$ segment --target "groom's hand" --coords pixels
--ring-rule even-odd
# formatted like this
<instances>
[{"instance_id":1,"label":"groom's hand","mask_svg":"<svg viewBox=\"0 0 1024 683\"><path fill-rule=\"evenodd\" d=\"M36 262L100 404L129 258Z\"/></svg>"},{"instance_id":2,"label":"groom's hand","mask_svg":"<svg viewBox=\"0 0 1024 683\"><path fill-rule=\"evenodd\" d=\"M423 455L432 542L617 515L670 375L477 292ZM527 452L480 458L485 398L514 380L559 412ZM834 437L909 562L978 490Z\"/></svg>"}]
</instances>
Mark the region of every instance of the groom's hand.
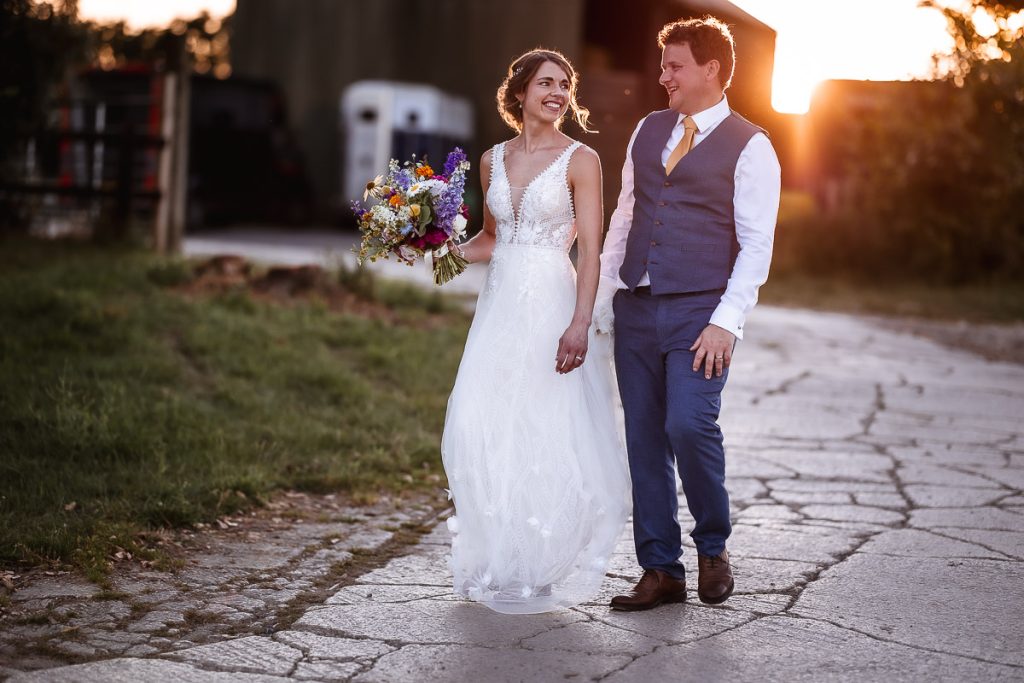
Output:
<instances>
[{"instance_id":1,"label":"groom's hand","mask_svg":"<svg viewBox=\"0 0 1024 683\"><path fill-rule=\"evenodd\" d=\"M690 350L695 352L692 371L697 372L703 363L705 378L710 380L713 371L716 377L721 377L723 369L730 366L735 339L735 335L728 331L715 325L709 324L700 334Z\"/></svg>"}]
</instances>

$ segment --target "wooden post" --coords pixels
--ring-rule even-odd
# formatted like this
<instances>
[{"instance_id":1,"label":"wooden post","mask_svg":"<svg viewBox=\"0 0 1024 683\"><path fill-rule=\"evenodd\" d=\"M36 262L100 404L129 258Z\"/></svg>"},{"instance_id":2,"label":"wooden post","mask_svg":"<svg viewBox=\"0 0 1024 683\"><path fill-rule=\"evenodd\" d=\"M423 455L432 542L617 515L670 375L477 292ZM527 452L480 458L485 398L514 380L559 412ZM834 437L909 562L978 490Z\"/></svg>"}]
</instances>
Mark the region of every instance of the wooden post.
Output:
<instances>
[{"instance_id":1,"label":"wooden post","mask_svg":"<svg viewBox=\"0 0 1024 683\"><path fill-rule=\"evenodd\" d=\"M176 136L169 142L175 146L174 161L174 173L170 199L171 203L171 219L168 226L167 245L168 253L180 253L187 221L188 176L189 160L191 90L191 60L182 43L181 62L177 87L176 108Z\"/></svg>"},{"instance_id":2,"label":"wooden post","mask_svg":"<svg viewBox=\"0 0 1024 683\"><path fill-rule=\"evenodd\" d=\"M164 79L161 133L164 141L159 164L159 183L160 197L154 225L153 242L154 249L160 254L172 254L180 251L187 219L188 159L191 90L190 86L191 64L183 38L169 51Z\"/></svg>"},{"instance_id":3,"label":"wooden post","mask_svg":"<svg viewBox=\"0 0 1024 683\"><path fill-rule=\"evenodd\" d=\"M159 198L154 222L153 247L156 252L162 254L168 253L168 236L170 228L174 166L174 154L175 146L171 143L175 138L176 110L178 82L179 74L168 70L163 75L161 111L161 136L164 142L160 150L158 172L158 184Z\"/></svg>"}]
</instances>

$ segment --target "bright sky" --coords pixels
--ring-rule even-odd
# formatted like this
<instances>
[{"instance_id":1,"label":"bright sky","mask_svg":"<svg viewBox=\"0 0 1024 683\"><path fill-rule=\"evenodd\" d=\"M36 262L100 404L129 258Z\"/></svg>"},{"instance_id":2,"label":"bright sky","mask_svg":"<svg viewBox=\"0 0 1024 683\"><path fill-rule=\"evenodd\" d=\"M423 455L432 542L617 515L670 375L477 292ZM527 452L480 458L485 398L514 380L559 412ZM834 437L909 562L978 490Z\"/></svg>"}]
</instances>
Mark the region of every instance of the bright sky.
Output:
<instances>
[{"instance_id":1,"label":"bright sky","mask_svg":"<svg viewBox=\"0 0 1024 683\"><path fill-rule=\"evenodd\" d=\"M904 80L929 76L932 67L931 54L950 50L952 44L944 19L938 11L918 7L918 0L733 0L734 4L777 30L773 106L779 112L806 113L814 87L821 81L828 79L886 80Z\"/></svg>"},{"instance_id":2,"label":"bright sky","mask_svg":"<svg viewBox=\"0 0 1024 683\"><path fill-rule=\"evenodd\" d=\"M732 0L736 5L777 30L777 40L773 89L773 106L781 112L800 113L806 112L815 84L826 79L900 80L929 76L932 53L946 51L951 45L944 20L938 12L917 7L918 0ZM105 21L124 19L134 28L167 24L177 17L192 18L205 8L214 16L222 16L233 10L236 0L79 0L82 17Z\"/></svg>"},{"instance_id":3,"label":"bright sky","mask_svg":"<svg viewBox=\"0 0 1024 683\"><path fill-rule=\"evenodd\" d=\"M166 26L177 18L192 19L206 9L213 17L222 17L234 10L236 0L79 0L79 13L83 18L106 22L125 20L130 27L138 29L154 26Z\"/></svg>"}]
</instances>

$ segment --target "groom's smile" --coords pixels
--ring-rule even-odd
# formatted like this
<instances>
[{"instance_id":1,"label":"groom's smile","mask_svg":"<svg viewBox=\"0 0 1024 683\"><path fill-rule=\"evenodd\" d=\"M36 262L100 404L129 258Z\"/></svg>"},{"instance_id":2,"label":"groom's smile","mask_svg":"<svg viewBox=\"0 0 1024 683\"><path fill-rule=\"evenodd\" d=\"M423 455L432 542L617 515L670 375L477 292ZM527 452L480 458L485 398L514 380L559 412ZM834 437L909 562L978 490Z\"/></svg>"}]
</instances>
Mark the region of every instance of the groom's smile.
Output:
<instances>
[{"instance_id":1,"label":"groom's smile","mask_svg":"<svg viewBox=\"0 0 1024 683\"><path fill-rule=\"evenodd\" d=\"M717 80L718 61L712 60L703 65L698 64L688 44L669 43L663 49L659 83L665 88L669 98L669 108L683 114L694 114L715 104L723 95Z\"/></svg>"}]
</instances>

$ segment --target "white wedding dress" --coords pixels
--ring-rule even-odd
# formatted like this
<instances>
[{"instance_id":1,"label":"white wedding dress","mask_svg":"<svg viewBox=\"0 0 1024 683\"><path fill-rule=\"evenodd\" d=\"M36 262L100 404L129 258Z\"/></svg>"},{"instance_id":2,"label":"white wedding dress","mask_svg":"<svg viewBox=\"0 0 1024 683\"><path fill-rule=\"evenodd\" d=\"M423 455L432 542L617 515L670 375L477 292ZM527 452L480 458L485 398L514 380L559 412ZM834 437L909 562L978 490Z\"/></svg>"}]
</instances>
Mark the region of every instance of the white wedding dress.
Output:
<instances>
[{"instance_id":1,"label":"white wedding dress","mask_svg":"<svg viewBox=\"0 0 1024 683\"><path fill-rule=\"evenodd\" d=\"M441 452L456 510L448 525L453 534L451 561L455 592L503 613L537 613L580 604L595 596L630 510L630 484L624 449L619 434L608 336L590 334L588 357L582 367L562 376L554 371L558 341L574 315L576 275L568 253L575 238L574 211L567 179L569 160L581 143L575 142L525 188L510 188L504 163L504 142L494 147L487 204L495 219L497 238L448 407ZM522 190L514 202L513 191Z\"/></svg>"}]
</instances>

